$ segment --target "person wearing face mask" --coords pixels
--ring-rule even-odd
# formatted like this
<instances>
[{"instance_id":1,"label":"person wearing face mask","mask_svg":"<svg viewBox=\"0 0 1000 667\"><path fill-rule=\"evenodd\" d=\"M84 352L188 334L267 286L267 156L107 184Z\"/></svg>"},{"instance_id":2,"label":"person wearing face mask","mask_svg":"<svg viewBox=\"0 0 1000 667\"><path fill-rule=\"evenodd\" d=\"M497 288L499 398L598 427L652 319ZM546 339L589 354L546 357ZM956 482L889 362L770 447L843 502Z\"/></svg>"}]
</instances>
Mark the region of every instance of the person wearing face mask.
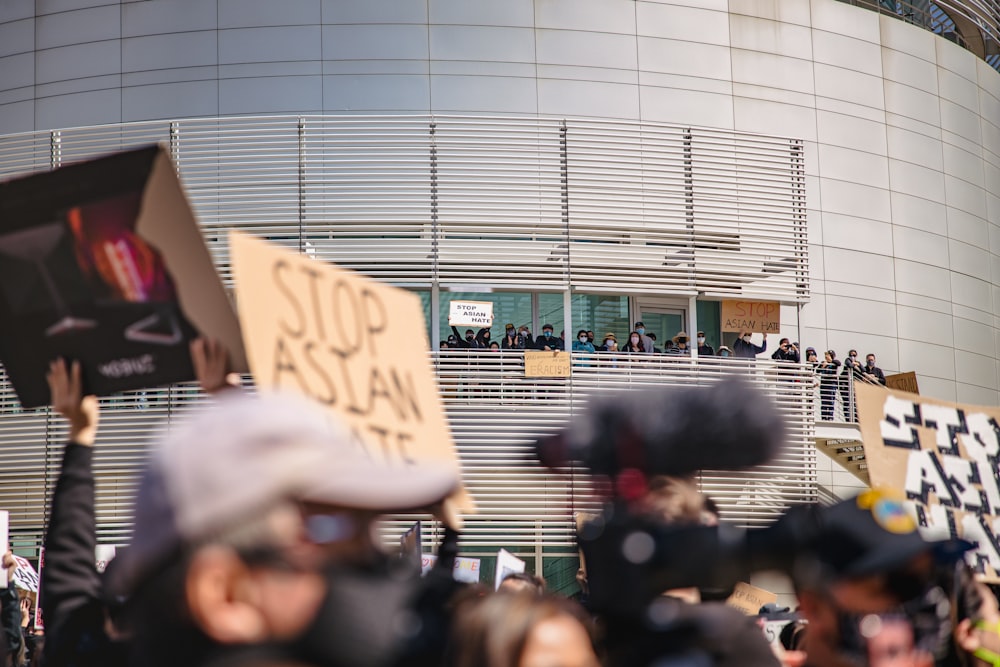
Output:
<instances>
[{"instance_id":1,"label":"person wearing face mask","mask_svg":"<svg viewBox=\"0 0 1000 667\"><path fill-rule=\"evenodd\" d=\"M647 353L643 346L641 335L636 331L631 331L627 341L621 351L627 353L640 353L644 354Z\"/></svg>"},{"instance_id":2,"label":"person wearing face mask","mask_svg":"<svg viewBox=\"0 0 1000 667\"><path fill-rule=\"evenodd\" d=\"M861 370L863 379L870 384L879 384L885 387L886 383L885 375L882 370L875 365L876 358L873 353L866 354L866 364Z\"/></svg>"},{"instance_id":3,"label":"person wearing face mask","mask_svg":"<svg viewBox=\"0 0 1000 667\"><path fill-rule=\"evenodd\" d=\"M595 348L601 352L619 352L616 336L613 332L608 332L604 337L604 341L602 346Z\"/></svg>"},{"instance_id":4,"label":"person wearing face mask","mask_svg":"<svg viewBox=\"0 0 1000 667\"><path fill-rule=\"evenodd\" d=\"M690 356L690 350L688 346L688 336L686 332L680 331L673 338L674 347L667 352L670 354L684 356Z\"/></svg>"},{"instance_id":5,"label":"person wearing face mask","mask_svg":"<svg viewBox=\"0 0 1000 667\"><path fill-rule=\"evenodd\" d=\"M491 345L491 329L487 327L479 329L475 337L479 347L483 349L488 349Z\"/></svg>"},{"instance_id":6,"label":"person wearing face mask","mask_svg":"<svg viewBox=\"0 0 1000 667\"><path fill-rule=\"evenodd\" d=\"M732 347L734 356L740 358L748 358L753 359L759 354L765 352L767 348L767 333L762 334L762 343L760 347L752 343L752 332L748 331L743 331L734 343Z\"/></svg>"},{"instance_id":7,"label":"person wearing face mask","mask_svg":"<svg viewBox=\"0 0 1000 667\"><path fill-rule=\"evenodd\" d=\"M865 381L862 374L862 365L858 358L857 350L851 349L844 361L838 389L843 410L845 420L857 422L857 408L854 393L854 381Z\"/></svg>"},{"instance_id":8,"label":"person wearing face mask","mask_svg":"<svg viewBox=\"0 0 1000 667\"><path fill-rule=\"evenodd\" d=\"M505 334L500 343L501 349L506 350L519 350L524 349L524 345L523 340L519 337L513 323L507 323L505 326Z\"/></svg>"},{"instance_id":9,"label":"person wearing face mask","mask_svg":"<svg viewBox=\"0 0 1000 667\"><path fill-rule=\"evenodd\" d=\"M542 328L542 335L536 339L535 344L536 349L542 351L560 351L564 350L563 340L559 337L554 336L554 327L550 324L545 324Z\"/></svg>"},{"instance_id":10,"label":"person wearing face mask","mask_svg":"<svg viewBox=\"0 0 1000 667\"><path fill-rule=\"evenodd\" d=\"M590 341L586 330L580 330L577 335L577 340L572 343L572 352L586 352L593 353L596 351L594 346Z\"/></svg>"},{"instance_id":11,"label":"person wearing face mask","mask_svg":"<svg viewBox=\"0 0 1000 667\"><path fill-rule=\"evenodd\" d=\"M646 330L643 322L639 321L634 324L634 330L640 337L640 342L644 352L653 353L654 349L654 341L646 335Z\"/></svg>"},{"instance_id":12,"label":"person wearing face mask","mask_svg":"<svg viewBox=\"0 0 1000 667\"><path fill-rule=\"evenodd\" d=\"M974 575L966 565L960 564L956 573L955 610L956 625L953 634L956 652L965 658L962 664L971 667L1000 667L1000 609L997 598L987 585L975 579Z\"/></svg>"},{"instance_id":13,"label":"person wearing face mask","mask_svg":"<svg viewBox=\"0 0 1000 667\"><path fill-rule=\"evenodd\" d=\"M716 356L723 358L728 358L733 356L732 351L729 347L725 346L721 346L718 351L718 353Z\"/></svg>"},{"instance_id":14,"label":"person wearing face mask","mask_svg":"<svg viewBox=\"0 0 1000 667\"><path fill-rule=\"evenodd\" d=\"M256 667L315 666L353 667L427 663L403 661L414 614L410 605L422 588L416 571L408 579L393 573L393 562L378 548L377 514L426 508L438 504L458 487L458 469L417 461L402 467L382 466L358 451L348 430L325 410L301 397L271 395L229 397L172 431L153 452L140 482L133 511L134 529L131 545L119 555L111 587L118 594L130 595L130 617L135 631L135 663L148 667L250 665Z\"/></svg>"},{"instance_id":15,"label":"person wearing face mask","mask_svg":"<svg viewBox=\"0 0 1000 667\"><path fill-rule=\"evenodd\" d=\"M706 339L704 331L697 331L697 348L699 356L714 356L715 352L714 348L706 342Z\"/></svg>"},{"instance_id":16,"label":"person wearing face mask","mask_svg":"<svg viewBox=\"0 0 1000 667\"><path fill-rule=\"evenodd\" d=\"M452 326L453 335L455 336L457 349L477 349L483 347L477 339L475 333L472 329L467 329L463 338L456 326Z\"/></svg>"}]
</instances>

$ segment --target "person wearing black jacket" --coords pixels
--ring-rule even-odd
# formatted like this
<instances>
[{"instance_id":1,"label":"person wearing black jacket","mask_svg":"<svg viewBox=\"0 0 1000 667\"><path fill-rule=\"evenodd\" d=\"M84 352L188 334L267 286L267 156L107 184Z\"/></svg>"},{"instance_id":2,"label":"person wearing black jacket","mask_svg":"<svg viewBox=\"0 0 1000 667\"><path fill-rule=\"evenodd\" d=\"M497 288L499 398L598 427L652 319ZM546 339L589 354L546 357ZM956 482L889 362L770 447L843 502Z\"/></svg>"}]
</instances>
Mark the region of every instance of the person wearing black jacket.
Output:
<instances>
[{"instance_id":1,"label":"person wearing black jacket","mask_svg":"<svg viewBox=\"0 0 1000 667\"><path fill-rule=\"evenodd\" d=\"M93 447L98 429L99 413L96 396L82 396L82 372L78 361L69 366L61 359L51 363L48 377L53 409L69 422L69 438L64 453L61 471L53 494L45 543L45 566L38 600L45 614L46 638L42 664L60 667L115 667L128 664L129 642L108 622L116 602L105 591L95 565L96 531ZM211 394L239 383L238 377L226 373L226 352L222 345L213 341L198 339L191 344L192 361L202 389Z\"/></svg>"},{"instance_id":2,"label":"person wearing black jacket","mask_svg":"<svg viewBox=\"0 0 1000 667\"><path fill-rule=\"evenodd\" d=\"M870 384L875 384L886 385L886 379L883 371L875 365L876 359L875 354L869 353L866 357L866 365L861 368L861 374L863 379Z\"/></svg>"},{"instance_id":3,"label":"person wearing black jacket","mask_svg":"<svg viewBox=\"0 0 1000 667\"><path fill-rule=\"evenodd\" d=\"M796 345L790 342L788 338L782 338L779 343L779 347L772 355L772 359L780 361L787 361L797 363L799 363L800 359L799 351Z\"/></svg>"},{"instance_id":4,"label":"person wearing black jacket","mask_svg":"<svg viewBox=\"0 0 1000 667\"><path fill-rule=\"evenodd\" d=\"M47 633L43 664L57 666L90 666L113 667L127 663L127 644L112 637L106 631L107 610L100 577L95 566L96 531L93 450L99 419L97 399L93 396L82 397L81 365L75 361L68 370L65 362L61 359L51 363L47 377L51 392L53 409L69 422L69 439L64 451L61 471L54 491L45 543L46 563L38 602L45 611Z\"/></svg>"},{"instance_id":5,"label":"person wearing black jacket","mask_svg":"<svg viewBox=\"0 0 1000 667\"><path fill-rule=\"evenodd\" d=\"M458 349L478 349L483 347L477 338L472 329L467 329L463 338L456 326L453 325L451 328L456 339Z\"/></svg>"}]
</instances>

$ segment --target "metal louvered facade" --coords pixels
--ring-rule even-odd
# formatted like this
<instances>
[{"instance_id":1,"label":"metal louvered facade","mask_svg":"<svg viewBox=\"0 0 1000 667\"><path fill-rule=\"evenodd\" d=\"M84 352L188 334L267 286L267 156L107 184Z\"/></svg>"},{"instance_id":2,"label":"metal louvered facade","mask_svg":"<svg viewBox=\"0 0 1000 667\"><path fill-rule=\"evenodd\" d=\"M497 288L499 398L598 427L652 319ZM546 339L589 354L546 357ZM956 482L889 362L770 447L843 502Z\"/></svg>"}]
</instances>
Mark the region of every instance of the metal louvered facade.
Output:
<instances>
[{"instance_id":1,"label":"metal louvered facade","mask_svg":"<svg viewBox=\"0 0 1000 667\"><path fill-rule=\"evenodd\" d=\"M755 298L802 304L809 299L803 143L798 140L661 124L562 119L431 116L274 116L180 120L93 127L0 137L0 175L20 174L155 140L168 144L224 282L231 281L226 230L237 228L387 282L413 288L438 290L472 283L500 290ZM618 391L646 386L703 384L738 371L773 396L788 419L790 438L782 456L769 467L738 474L702 474L703 487L720 503L724 517L746 525L770 521L789 503L816 500L810 374L796 365L718 359L575 357L572 377L564 380L525 379L520 354L432 352L466 480L482 512L468 522L465 546L487 550L502 546L538 547L572 554L573 512L594 507L584 475L547 473L528 459L530 441L565 424L590 396L621 400ZM203 398L193 386L177 386L104 399L97 460L100 541L121 544L128 534L128 506L149 442ZM14 544L36 544L42 534L44 501L57 475L64 433L57 416L21 411L6 379L0 385L0 507L11 509Z\"/></svg>"}]
</instances>

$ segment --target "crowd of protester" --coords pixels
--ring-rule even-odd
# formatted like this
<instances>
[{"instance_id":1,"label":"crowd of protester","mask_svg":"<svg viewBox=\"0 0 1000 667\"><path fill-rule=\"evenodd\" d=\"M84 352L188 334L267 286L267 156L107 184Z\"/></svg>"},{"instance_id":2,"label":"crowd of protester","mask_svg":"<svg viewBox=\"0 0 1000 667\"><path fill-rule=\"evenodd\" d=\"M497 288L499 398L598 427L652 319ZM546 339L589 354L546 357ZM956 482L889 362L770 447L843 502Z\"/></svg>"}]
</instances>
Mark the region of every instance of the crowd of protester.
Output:
<instances>
[{"instance_id":1,"label":"crowd of protester","mask_svg":"<svg viewBox=\"0 0 1000 667\"><path fill-rule=\"evenodd\" d=\"M575 601L548 591L542 577L528 573L509 575L494 592L481 585L460 584L450 576L460 534L447 527L434 569L422 579L382 549L375 526L379 515L422 509L444 519L443 501L459 486L458 471L425 462L398 469L378 466L351 446L350 436L319 407L289 396L243 394L225 368L226 353L218 344L199 340L192 345L192 360L202 388L217 399L172 433L153 452L140 482L134 510L132 540L101 576L93 564L96 544L94 449L99 423L98 401L81 393L80 365L53 361L48 378L54 409L70 427L47 524L41 605L46 617L46 645L30 641L28 609L9 588L1 597L7 665L102 666L309 666L586 667L632 665L891 667L996 665L1000 654L1000 612L992 589L974 579L961 557L964 544L927 542L899 516L886 528L886 498L873 491L830 507L809 509L810 539L797 545L791 575L800 604L778 642L768 645L760 626L774 606L755 619L722 604L719 590L697 586L669 587L657 600L655 617L680 633L653 631L640 622L624 629L588 603L588 583L607 563L590 563L578 573L581 593ZM714 502L699 492L694 475L649 475L632 490L631 508L646 526L717 528L725 522ZM849 369L865 381L885 382L871 354L862 367L852 350ZM637 636L663 654L663 660L622 661L620 650L632 655ZM809 347L805 357L823 378L840 365L831 350L820 363ZM625 346L636 353L656 343L639 322ZM798 362L798 345L783 338L773 358ZM584 330L573 345L596 351ZM558 340L547 326L540 339L552 348ZM523 337L508 330L501 345L518 343ZM683 351L688 341L680 335L672 342ZM753 343L740 336L733 351Z\"/></svg>"},{"instance_id":2,"label":"crowd of protester","mask_svg":"<svg viewBox=\"0 0 1000 667\"><path fill-rule=\"evenodd\" d=\"M657 333L647 330L643 322L634 322L634 328L619 341L619 336L614 332L608 332L598 339L593 330L581 329L576 333L576 338L567 346L564 330L555 335L553 324L543 324L541 336L533 336L528 325L516 327L511 323L505 324L503 337L499 343L492 339L492 328L486 327L478 330L466 329L464 335L457 327L451 326L452 334L440 342L439 349L537 350L541 351L610 352L642 354L664 354L680 356L690 355L695 348L699 356L752 357L766 349L766 335L763 347L753 346L750 342L750 333L741 334L735 339L733 348L721 346L718 351L711 345L707 343L704 331L698 331L693 344L687 332L681 331L664 341L662 347L658 345Z\"/></svg>"},{"instance_id":3,"label":"crowd of protester","mask_svg":"<svg viewBox=\"0 0 1000 667\"><path fill-rule=\"evenodd\" d=\"M580 329L567 349L564 330L556 337L553 325L543 324L541 336L533 337L528 325L516 327L511 323L505 324L505 333L499 344L492 337L491 328L466 329L463 336L457 327L452 327L452 335L440 342L440 349L463 349L569 351L580 353L594 353L607 352L637 354L662 354L688 357L695 348L699 357L714 356L753 359L767 351L767 334L761 334L760 345L754 343L755 333L748 331L739 332L732 340L731 347L723 345L716 349L706 342L705 331L698 331L694 345L683 330L664 342L663 347L657 345L657 334L646 330L644 323L640 321L634 324L634 328L620 343L615 332L608 332L601 338L596 338L593 330ZM885 373L877 366L874 353L867 354L864 363L859 362L857 350L852 349L842 364L834 350L824 351L821 362L814 347L806 347L804 361L814 373L814 383L819 392L821 420L833 421L836 403L841 403L844 421L857 421L853 381L886 386ZM778 347L771 355L773 360L797 363L803 362L798 343L781 337Z\"/></svg>"}]
</instances>

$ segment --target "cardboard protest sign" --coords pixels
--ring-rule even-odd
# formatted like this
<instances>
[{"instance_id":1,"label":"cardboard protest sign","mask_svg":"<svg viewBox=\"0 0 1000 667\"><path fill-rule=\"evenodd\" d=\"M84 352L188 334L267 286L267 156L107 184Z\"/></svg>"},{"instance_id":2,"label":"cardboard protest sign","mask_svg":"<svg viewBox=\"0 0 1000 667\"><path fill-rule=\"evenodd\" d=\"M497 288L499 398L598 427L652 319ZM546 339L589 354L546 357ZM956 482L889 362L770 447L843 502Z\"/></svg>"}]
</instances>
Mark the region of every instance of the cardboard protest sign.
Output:
<instances>
[{"instance_id":1,"label":"cardboard protest sign","mask_svg":"<svg viewBox=\"0 0 1000 667\"><path fill-rule=\"evenodd\" d=\"M0 183L0 355L23 407L34 407L50 403L45 375L50 361L59 357L81 361L86 392L101 395L194 379L188 343L200 334L219 339L229 351L232 371L246 371L238 321L215 270L170 158L162 147L150 146Z\"/></svg>"},{"instance_id":2,"label":"cardboard protest sign","mask_svg":"<svg viewBox=\"0 0 1000 667\"><path fill-rule=\"evenodd\" d=\"M885 376L886 383L885 387L915 394L919 394L919 389L915 371Z\"/></svg>"},{"instance_id":3,"label":"cardboard protest sign","mask_svg":"<svg viewBox=\"0 0 1000 667\"><path fill-rule=\"evenodd\" d=\"M480 578L480 559L457 557L453 569L453 578L457 581L468 583L478 583ZM437 556L432 554L426 554L422 556L422 574L426 574L435 564L437 560Z\"/></svg>"},{"instance_id":4,"label":"cardboard protest sign","mask_svg":"<svg viewBox=\"0 0 1000 667\"><path fill-rule=\"evenodd\" d=\"M735 586L732 594L726 601L727 605L738 609L748 615L757 615L762 606L769 603L776 603L778 595L744 582L738 582Z\"/></svg>"},{"instance_id":5,"label":"cardboard protest sign","mask_svg":"<svg viewBox=\"0 0 1000 667\"><path fill-rule=\"evenodd\" d=\"M466 301L451 301L449 309L449 326L465 326L483 328L491 327L493 322L493 302Z\"/></svg>"},{"instance_id":6,"label":"cardboard protest sign","mask_svg":"<svg viewBox=\"0 0 1000 667\"><path fill-rule=\"evenodd\" d=\"M524 573L526 566L526 562L514 556L504 549L500 549L497 554L494 587L497 591L504 578L513 573Z\"/></svg>"},{"instance_id":7,"label":"cardboard protest sign","mask_svg":"<svg viewBox=\"0 0 1000 667\"><path fill-rule=\"evenodd\" d=\"M856 387L861 433L872 486L903 491L921 532L930 540L958 537L977 543L977 548L967 554L968 563L981 575L994 579L1000 570L1000 473L997 463L1000 451L1000 408L972 406L941 401L857 382Z\"/></svg>"},{"instance_id":8,"label":"cardboard protest sign","mask_svg":"<svg viewBox=\"0 0 1000 667\"><path fill-rule=\"evenodd\" d=\"M526 351L524 355L525 369L525 377L571 377L571 366L570 353L562 351Z\"/></svg>"},{"instance_id":9,"label":"cardboard protest sign","mask_svg":"<svg viewBox=\"0 0 1000 667\"><path fill-rule=\"evenodd\" d=\"M14 555L17 566L13 574L13 582L17 588L33 593L38 593L39 587L39 576L28 560L20 556Z\"/></svg>"},{"instance_id":10,"label":"cardboard protest sign","mask_svg":"<svg viewBox=\"0 0 1000 667\"><path fill-rule=\"evenodd\" d=\"M780 333L780 302L770 301L722 300L721 305L721 332L734 332L747 331L763 333Z\"/></svg>"},{"instance_id":11,"label":"cardboard protest sign","mask_svg":"<svg viewBox=\"0 0 1000 667\"><path fill-rule=\"evenodd\" d=\"M459 462L429 360L422 305L417 294L376 282L357 273L299 255L244 234L231 232L230 241L239 312L246 338L246 346L252 372L259 388L298 390L328 408L348 426L355 444L373 460L388 466L405 466L420 462L433 462L459 469ZM462 487L453 498L455 510L474 511L472 498Z\"/></svg>"}]
</instances>

